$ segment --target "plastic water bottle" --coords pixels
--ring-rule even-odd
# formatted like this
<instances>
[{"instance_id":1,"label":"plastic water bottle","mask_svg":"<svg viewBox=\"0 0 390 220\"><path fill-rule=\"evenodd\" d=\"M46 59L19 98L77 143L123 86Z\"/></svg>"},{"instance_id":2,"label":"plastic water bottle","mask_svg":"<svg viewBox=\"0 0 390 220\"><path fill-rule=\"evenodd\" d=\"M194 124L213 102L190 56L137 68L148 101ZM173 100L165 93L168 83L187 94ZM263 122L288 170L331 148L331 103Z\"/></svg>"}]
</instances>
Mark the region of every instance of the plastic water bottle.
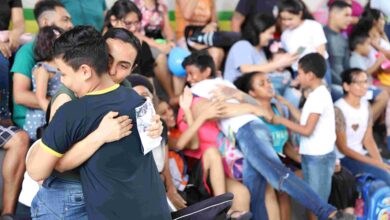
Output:
<instances>
[{"instance_id":1,"label":"plastic water bottle","mask_svg":"<svg viewBox=\"0 0 390 220\"><path fill-rule=\"evenodd\" d=\"M359 197L356 199L355 204L355 212L356 220L364 220L364 201L362 197L362 195L363 194L359 193Z\"/></svg>"}]
</instances>

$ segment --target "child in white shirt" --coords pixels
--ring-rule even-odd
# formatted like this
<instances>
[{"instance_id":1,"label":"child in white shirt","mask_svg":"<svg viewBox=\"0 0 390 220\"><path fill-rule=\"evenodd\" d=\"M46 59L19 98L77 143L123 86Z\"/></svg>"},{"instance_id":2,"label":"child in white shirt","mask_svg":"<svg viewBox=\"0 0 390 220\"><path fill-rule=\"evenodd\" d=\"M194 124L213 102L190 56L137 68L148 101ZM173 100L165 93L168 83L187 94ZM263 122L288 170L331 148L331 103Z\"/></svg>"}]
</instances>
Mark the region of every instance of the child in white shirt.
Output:
<instances>
[{"instance_id":1,"label":"child in white shirt","mask_svg":"<svg viewBox=\"0 0 390 220\"><path fill-rule=\"evenodd\" d=\"M306 55L299 60L298 71L298 80L302 88L312 89L312 91L307 98L301 113L297 110L293 110L291 113L300 123L298 124L277 115L273 116L271 121L276 124L282 124L294 132L301 134L300 145L300 153L302 157L302 167L304 179L323 200L327 201L330 194L332 175L334 171L336 157L334 151L334 147L336 138L335 129L335 116L334 109L330 93L322 82L326 69L326 63L324 58L318 53L312 53Z\"/></svg>"}]
</instances>

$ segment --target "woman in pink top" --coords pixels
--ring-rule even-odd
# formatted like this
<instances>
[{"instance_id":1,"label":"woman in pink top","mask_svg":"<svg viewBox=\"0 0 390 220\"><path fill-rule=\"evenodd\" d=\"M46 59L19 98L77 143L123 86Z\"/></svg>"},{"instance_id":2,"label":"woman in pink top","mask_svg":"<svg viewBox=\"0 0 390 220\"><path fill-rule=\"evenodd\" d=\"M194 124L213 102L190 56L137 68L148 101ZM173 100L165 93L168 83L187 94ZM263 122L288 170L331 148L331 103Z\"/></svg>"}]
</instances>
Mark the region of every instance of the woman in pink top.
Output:
<instances>
[{"instance_id":1,"label":"woman in pink top","mask_svg":"<svg viewBox=\"0 0 390 220\"><path fill-rule=\"evenodd\" d=\"M204 114L207 121L204 121L197 131L198 139L198 145L193 148L185 149L183 150L185 155L193 158L200 159L207 149L212 147L214 148L218 148L217 143L217 139L220 132L216 120L207 120L207 116L211 119L214 116L211 114ZM178 122L179 129L183 132L188 129L189 125L187 123L184 118L186 117L185 112L181 107L178 114ZM194 106L202 99L198 97L193 97L192 101L191 106ZM209 110L204 113L210 113L210 108ZM212 112L215 109L211 109Z\"/></svg>"},{"instance_id":2,"label":"woman in pink top","mask_svg":"<svg viewBox=\"0 0 390 220\"><path fill-rule=\"evenodd\" d=\"M248 189L238 181L227 178L225 178L221 155L218 148L219 146L217 141L220 131L215 118L220 117L223 113L224 106L220 103L205 103L203 99L198 97L193 97L190 89L186 87L183 94L180 98L179 103L180 107L178 115L178 124L179 130L183 132L176 145L177 148L184 151L189 160L202 163L204 179L209 177L211 185L210 193L214 196L221 195L227 191L234 194L233 204L230 211L233 217L247 215L246 212L249 211L249 204L250 198Z\"/></svg>"}]
</instances>

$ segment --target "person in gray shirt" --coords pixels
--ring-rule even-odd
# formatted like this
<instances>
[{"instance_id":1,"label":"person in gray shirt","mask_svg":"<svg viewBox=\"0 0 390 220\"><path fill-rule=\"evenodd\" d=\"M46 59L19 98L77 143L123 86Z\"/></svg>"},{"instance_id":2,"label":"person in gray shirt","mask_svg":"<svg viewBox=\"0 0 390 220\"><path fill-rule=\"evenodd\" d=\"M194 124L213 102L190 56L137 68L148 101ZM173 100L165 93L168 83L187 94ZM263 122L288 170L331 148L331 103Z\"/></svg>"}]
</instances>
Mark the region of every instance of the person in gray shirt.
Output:
<instances>
[{"instance_id":1,"label":"person in gray shirt","mask_svg":"<svg viewBox=\"0 0 390 220\"><path fill-rule=\"evenodd\" d=\"M344 70L349 68L349 61L350 53L348 44L348 40L341 32L348 27L352 20L352 10L351 5L343 1L334 1L329 7L329 17L328 24L324 27L324 31L327 39L326 49L329 54L329 60L331 69L332 77L332 83L335 84L341 85L341 74Z\"/></svg>"}]
</instances>

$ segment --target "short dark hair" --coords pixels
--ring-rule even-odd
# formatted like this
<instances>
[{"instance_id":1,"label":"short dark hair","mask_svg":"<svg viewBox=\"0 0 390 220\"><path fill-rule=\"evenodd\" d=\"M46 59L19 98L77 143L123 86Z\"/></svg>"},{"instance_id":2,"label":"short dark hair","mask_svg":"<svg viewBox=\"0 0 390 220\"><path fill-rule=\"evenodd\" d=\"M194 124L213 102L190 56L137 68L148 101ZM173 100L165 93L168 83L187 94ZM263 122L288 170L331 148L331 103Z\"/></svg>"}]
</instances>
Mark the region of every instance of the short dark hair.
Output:
<instances>
[{"instance_id":1,"label":"short dark hair","mask_svg":"<svg viewBox=\"0 0 390 220\"><path fill-rule=\"evenodd\" d=\"M154 92L154 88L153 85L148 78L142 75L138 74L131 74L131 75L127 77L127 78L133 87L139 86L143 86L148 89L151 94L155 93Z\"/></svg>"},{"instance_id":2,"label":"short dark hair","mask_svg":"<svg viewBox=\"0 0 390 220\"><path fill-rule=\"evenodd\" d=\"M289 12L289 13L297 15L302 12L302 20L305 19L313 19L313 17L308 10L306 5L305 4L302 0L282 0L278 7L279 12L279 16L281 12Z\"/></svg>"},{"instance_id":3,"label":"short dark hair","mask_svg":"<svg viewBox=\"0 0 390 220\"><path fill-rule=\"evenodd\" d=\"M330 4L329 5L329 11L332 11L333 9L337 9L352 8L351 4L348 3L344 1L340 0L337 0L335 1Z\"/></svg>"},{"instance_id":4,"label":"short dark hair","mask_svg":"<svg viewBox=\"0 0 390 220\"><path fill-rule=\"evenodd\" d=\"M53 52L54 54L53 48L55 40L64 32L62 29L56 26L46 26L48 27L43 27L40 29L35 41L34 52L34 57L35 61L49 61L53 59Z\"/></svg>"},{"instance_id":5,"label":"short dark hair","mask_svg":"<svg viewBox=\"0 0 390 220\"><path fill-rule=\"evenodd\" d=\"M234 81L234 85L240 90L246 93L249 93L253 88L253 78L258 74L264 74L261 72L249 72L251 73L244 74L240 76Z\"/></svg>"},{"instance_id":6,"label":"short dark hair","mask_svg":"<svg viewBox=\"0 0 390 220\"><path fill-rule=\"evenodd\" d=\"M341 73L342 79L342 83L345 83L349 85L354 81L354 77L359 74L362 73L366 73L365 71L359 68L350 68L345 70ZM347 94L347 90L346 92L344 89L343 87L344 93L345 94Z\"/></svg>"},{"instance_id":7,"label":"short dark hair","mask_svg":"<svg viewBox=\"0 0 390 220\"><path fill-rule=\"evenodd\" d=\"M108 72L108 50L107 45L103 37L94 27L90 26L77 26L72 29L64 33L55 41L54 48L54 57L60 58L66 63L71 66L74 71L77 71L81 65L86 64L92 67L96 72L99 76L103 74Z\"/></svg>"},{"instance_id":8,"label":"short dark hair","mask_svg":"<svg viewBox=\"0 0 390 220\"><path fill-rule=\"evenodd\" d=\"M351 35L349 41L349 46L351 51L354 51L357 47L359 45L364 43L369 37L368 33L364 32L356 32L354 31Z\"/></svg>"},{"instance_id":9,"label":"short dark hair","mask_svg":"<svg viewBox=\"0 0 390 220\"><path fill-rule=\"evenodd\" d=\"M200 69L199 70L203 72L204 71L208 68L212 69L211 70L211 72L210 77L213 78L216 76L216 70L214 61L207 51L203 50L201 51L196 51L191 54L185 58L183 62L182 61L182 65L185 69L186 66L193 65Z\"/></svg>"},{"instance_id":10,"label":"short dark hair","mask_svg":"<svg viewBox=\"0 0 390 220\"><path fill-rule=\"evenodd\" d=\"M47 11L55 11L56 6L57 7L60 7L65 8L65 6L60 2L56 0L43 0L36 3L36 4L33 11L34 15L36 20L39 20L38 19L42 14L43 13Z\"/></svg>"},{"instance_id":11,"label":"short dark hair","mask_svg":"<svg viewBox=\"0 0 390 220\"><path fill-rule=\"evenodd\" d=\"M250 42L253 46L257 46L260 42L259 41L259 34L260 34L265 31L271 27L275 25L276 21L274 17L272 15L268 14L261 13L257 13L249 18L245 25L243 29L242 34L243 39L244 39Z\"/></svg>"},{"instance_id":12,"label":"short dark hair","mask_svg":"<svg viewBox=\"0 0 390 220\"><path fill-rule=\"evenodd\" d=\"M134 2L127 0L119 0L114 3L114 4L109 11L108 9L105 19L105 27L110 28L112 27L110 20L110 17L113 16L117 18L117 19L121 19L125 17L127 14L132 12L137 14L138 20L139 21L143 20L142 19L142 14L140 10Z\"/></svg>"},{"instance_id":13,"label":"short dark hair","mask_svg":"<svg viewBox=\"0 0 390 220\"><path fill-rule=\"evenodd\" d=\"M126 43L128 43L136 50L137 54L136 59L134 64L138 64L137 65L140 63L141 55L141 44L139 40L134 36L134 34L127 30L123 28L110 28L103 36L105 40L110 39L108 38L114 39L118 39Z\"/></svg>"},{"instance_id":14,"label":"short dark hair","mask_svg":"<svg viewBox=\"0 0 390 220\"><path fill-rule=\"evenodd\" d=\"M309 53L301 58L298 62L299 66L305 73L310 72L311 72L318 78L322 79L325 75L327 68L326 62L324 58L321 54L317 53Z\"/></svg>"}]
</instances>

